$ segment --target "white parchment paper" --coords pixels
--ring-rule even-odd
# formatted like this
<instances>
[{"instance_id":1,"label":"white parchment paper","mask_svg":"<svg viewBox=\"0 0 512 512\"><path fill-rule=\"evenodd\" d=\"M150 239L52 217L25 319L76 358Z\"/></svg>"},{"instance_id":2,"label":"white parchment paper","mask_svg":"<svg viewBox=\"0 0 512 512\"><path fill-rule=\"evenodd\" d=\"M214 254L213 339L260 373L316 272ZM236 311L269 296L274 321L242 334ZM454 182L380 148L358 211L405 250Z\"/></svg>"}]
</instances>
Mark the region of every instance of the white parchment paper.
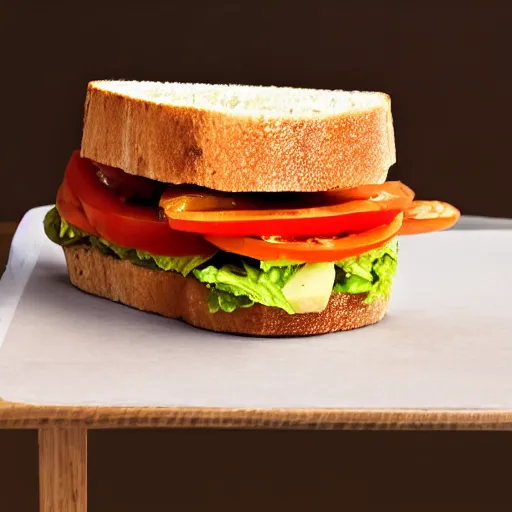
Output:
<instances>
[{"instance_id":1,"label":"white parchment paper","mask_svg":"<svg viewBox=\"0 0 512 512\"><path fill-rule=\"evenodd\" d=\"M248 408L483 408L512 409L512 230L458 230L401 239L400 264L389 314L382 323L355 331L303 338L265 339L211 333L85 294L69 285L62 250L44 238L42 220L46 207L27 213L15 238L8 269L0 284L0 395L4 400L42 404L239 407Z\"/></svg>"}]
</instances>

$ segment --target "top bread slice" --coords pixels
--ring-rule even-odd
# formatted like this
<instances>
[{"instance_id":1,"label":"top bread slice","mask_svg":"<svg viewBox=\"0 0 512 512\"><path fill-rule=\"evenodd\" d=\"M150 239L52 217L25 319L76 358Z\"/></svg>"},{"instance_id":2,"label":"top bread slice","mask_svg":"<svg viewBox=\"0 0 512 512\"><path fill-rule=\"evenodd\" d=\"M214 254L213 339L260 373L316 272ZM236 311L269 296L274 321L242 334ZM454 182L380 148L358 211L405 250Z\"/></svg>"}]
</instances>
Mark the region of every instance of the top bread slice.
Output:
<instances>
[{"instance_id":1,"label":"top bread slice","mask_svg":"<svg viewBox=\"0 0 512 512\"><path fill-rule=\"evenodd\" d=\"M390 99L386 94L373 92L355 92L272 87L120 81L94 81L89 84L86 99L81 155L97 162L120 168L129 173L172 184L192 184L229 192L274 192L283 191L312 192L386 181L389 168L396 161L394 133Z\"/></svg>"}]
</instances>

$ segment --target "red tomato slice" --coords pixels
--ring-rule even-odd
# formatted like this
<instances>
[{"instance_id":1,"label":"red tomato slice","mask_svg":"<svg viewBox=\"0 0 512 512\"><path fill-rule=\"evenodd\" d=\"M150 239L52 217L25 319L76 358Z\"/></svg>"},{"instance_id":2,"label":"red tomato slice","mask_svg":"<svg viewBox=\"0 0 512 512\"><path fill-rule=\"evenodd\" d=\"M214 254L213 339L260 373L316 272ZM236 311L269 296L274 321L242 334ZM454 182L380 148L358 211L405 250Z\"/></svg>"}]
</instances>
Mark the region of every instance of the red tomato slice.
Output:
<instances>
[{"instance_id":1,"label":"red tomato slice","mask_svg":"<svg viewBox=\"0 0 512 512\"><path fill-rule=\"evenodd\" d=\"M255 194L244 193L232 194L213 190L191 185L181 185L179 186L169 185L163 192L160 198L159 206L170 213L177 214L187 212L209 212L223 210L246 209L261 209L263 206L263 202L255 197Z\"/></svg>"},{"instance_id":2,"label":"red tomato slice","mask_svg":"<svg viewBox=\"0 0 512 512\"><path fill-rule=\"evenodd\" d=\"M292 240L279 237L268 237L267 239L247 237L232 237L204 236L208 241L222 250L261 260L272 260L285 259L312 263L319 262L339 261L348 257L358 255L381 246L397 235L402 223L403 214L399 213L391 223L359 234L353 234L339 238L324 238L316 237L303 240Z\"/></svg>"},{"instance_id":3,"label":"red tomato slice","mask_svg":"<svg viewBox=\"0 0 512 512\"><path fill-rule=\"evenodd\" d=\"M385 202L389 208L394 208L399 210L403 210L412 203L415 194L412 190L400 181L391 181L381 184L370 184L344 189L333 189L325 192L317 193L311 193L319 197L321 202L329 201L330 204L357 200L369 200L382 203Z\"/></svg>"},{"instance_id":4,"label":"red tomato slice","mask_svg":"<svg viewBox=\"0 0 512 512\"><path fill-rule=\"evenodd\" d=\"M285 237L306 236L333 236L343 233L360 233L384 224L389 224L400 212L411 204L414 196L411 190L398 182L389 182L384 184L358 187L351 189L322 193L300 194L298 198L287 203L280 202L265 203L254 194L239 197L207 191L197 192L182 192L175 187L169 187L162 195L160 205L169 219L170 226L177 230L217 236L266 236L277 235ZM321 204L308 207L311 203Z\"/></svg>"},{"instance_id":5,"label":"red tomato slice","mask_svg":"<svg viewBox=\"0 0 512 512\"><path fill-rule=\"evenodd\" d=\"M72 225L87 233L98 236L98 234L93 226L89 222L87 219L79 201L72 195L65 183L62 183L58 190L56 204L57 209L62 218Z\"/></svg>"},{"instance_id":6,"label":"red tomato slice","mask_svg":"<svg viewBox=\"0 0 512 512\"><path fill-rule=\"evenodd\" d=\"M72 156L66 171L64 182L73 195L77 197L89 222L103 239L123 247L134 248L147 251L157 255L181 256L190 255L205 255L212 254L216 250L200 236L179 232L170 228L167 221L159 219L159 209L130 205L122 202L118 196L106 186L100 182L96 174L97 168L88 160L81 158L77 150Z\"/></svg>"},{"instance_id":7,"label":"red tomato slice","mask_svg":"<svg viewBox=\"0 0 512 512\"><path fill-rule=\"evenodd\" d=\"M157 194L162 191L164 185L149 179L127 173L118 168L112 167L97 163L93 164L98 167L98 173L101 181L111 189L124 200L136 197L142 199L146 199L157 198Z\"/></svg>"},{"instance_id":8,"label":"red tomato slice","mask_svg":"<svg viewBox=\"0 0 512 512\"><path fill-rule=\"evenodd\" d=\"M414 201L411 206L404 213L404 221L399 233L401 235L407 235L418 234L443 230L447 229L455 225L460 217L460 211L453 206L447 203L439 201Z\"/></svg>"}]
</instances>

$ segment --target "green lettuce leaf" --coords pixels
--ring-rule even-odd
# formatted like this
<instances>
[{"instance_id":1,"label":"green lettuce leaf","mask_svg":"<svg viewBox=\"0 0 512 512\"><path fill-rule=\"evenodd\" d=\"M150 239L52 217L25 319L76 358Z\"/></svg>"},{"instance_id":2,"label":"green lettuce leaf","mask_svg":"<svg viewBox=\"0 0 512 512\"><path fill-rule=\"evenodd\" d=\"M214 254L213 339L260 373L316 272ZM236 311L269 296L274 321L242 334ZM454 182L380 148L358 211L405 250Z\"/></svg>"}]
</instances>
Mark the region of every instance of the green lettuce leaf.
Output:
<instances>
[{"instance_id":1,"label":"green lettuce leaf","mask_svg":"<svg viewBox=\"0 0 512 512\"><path fill-rule=\"evenodd\" d=\"M261 270L265 271L265 272L270 270L274 267L296 267L304 263L304 262L283 259L281 260L266 260L260 261L260 266Z\"/></svg>"},{"instance_id":2,"label":"green lettuce leaf","mask_svg":"<svg viewBox=\"0 0 512 512\"><path fill-rule=\"evenodd\" d=\"M229 294L231 293L221 291L214 288L211 288L208 301L208 305L211 313L215 313L220 310L230 313L234 311L238 308L245 308L253 306L254 302L246 296L236 296Z\"/></svg>"},{"instance_id":3,"label":"green lettuce leaf","mask_svg":"<svg viewBox=\"0 0 512 512\"><path fill-rule=\"evenodd\" d=\"M144 261L153 261L159 269L166 271L174 271L186 276L193 270L209 260L212 256L206 256L202 255L196 256L180 256L182 257L159 256L153 255L145 251L136 250L137 259Z\"/></svg>"},{"instance_id":4,"label":"green lettuce leaf","mask_svg":"<svg viewBox=\"0 0 512 512\"><path fill-rule=\"evenodd\" d=\"M392 282L396 272L398 257L398 240L395 238L382 247L373 250L363 254L340 261L336 263L337 268L336 279L334 287L334 292L355 293L368 293L364 303L369 304L379 297L387 297L391 294Z\"/></svg>"},{"instance_id":5,"label":"green lettuce leaf","mask_svg":"<svg viewBox=\"0 0 512 512\"><path fill-rule=\"evenodd\" d=\"M243 269L233 265L225 265L218 269L211 265L203 269L197 269L193 271L194 276L200 281L210 286L216 292L226 292L235 297L243 297L247 308L250 302L281 308L290 314L295 313L282 293L283 286L297 270L298 266L280 267L272 267L267 271L255 268L242 261ZM217 306L217 297L210 300L214 306L209 308L213 313ZM221 307L217 309L227 310Z\"/></svg>"},{"instance_id":6,"label":"green lettuce leaf","mask_svg":"<svg viewBox=\"0 0 512 512\"><path fill-rule=\"evenodd\" d=\"M44 219L44 227L45 233L50 240L59 245L64 246L80 242L88 237L88 234L83 232L77 228L71 226L63 219L61 217L56 208L52 208L46 215Z\"/></svg>"},{"instance_id":7,"label":"green lettuce leaf","mask_svg":"<svg viewBox=\"0 0 512 512\"><path fill-rule=\"evenodd\" d=\"M186 276L193 270L209 260L212 256L164 256L154 255L148 252L116 245L107 241L84 232L77 228L69 224L61 217L55 207L46 214L44 221L45 232L49 239L58 245L65 246L77 243L84 243L89 244L99 249L105 254L122 259L127 260L136 265L156 270L174 271Z\"/></svg>"}]
</instances>

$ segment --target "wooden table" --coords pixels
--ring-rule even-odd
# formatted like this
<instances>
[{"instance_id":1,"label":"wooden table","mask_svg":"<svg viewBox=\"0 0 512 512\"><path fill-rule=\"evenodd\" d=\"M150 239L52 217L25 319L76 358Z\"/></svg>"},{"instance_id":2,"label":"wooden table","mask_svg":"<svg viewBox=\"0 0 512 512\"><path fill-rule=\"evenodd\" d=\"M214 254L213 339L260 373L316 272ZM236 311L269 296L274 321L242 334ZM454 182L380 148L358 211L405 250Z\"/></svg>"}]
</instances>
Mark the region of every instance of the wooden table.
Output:
<instances>
[{"instance_id":1,"label":"wooden table","mask_svg":"<svg viewBox=\"0 0 512 512\"><path fill-rule=\"evenodd\" d=\"M87 429L138 428L217 428L280 429L352 429L465 430L512 430L512 413L489 411L369 411L355 411L310 409L306 410L255 410L233 409L177 408L130 408L34 406L0 401L0 428L39 429L39 458L40 510L44 512L85 512L87 508ZM10 240L16 227L16 223L0 223L0 271L5 268Z\"/></svg>"}]
</instances>

